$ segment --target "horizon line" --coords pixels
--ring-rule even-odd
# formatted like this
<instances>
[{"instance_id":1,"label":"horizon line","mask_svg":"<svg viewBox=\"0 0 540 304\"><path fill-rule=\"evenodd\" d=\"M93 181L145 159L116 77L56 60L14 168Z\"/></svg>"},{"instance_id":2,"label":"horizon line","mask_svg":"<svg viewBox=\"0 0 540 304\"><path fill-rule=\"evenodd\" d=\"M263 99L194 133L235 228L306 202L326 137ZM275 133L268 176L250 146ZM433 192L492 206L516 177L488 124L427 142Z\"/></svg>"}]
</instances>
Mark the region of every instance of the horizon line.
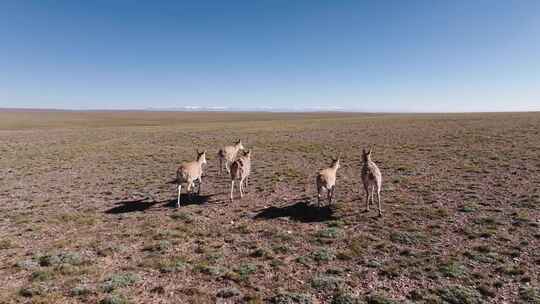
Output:
<instances>
[{"instance_id":1,"label":"horizon line","mask_svg":"<svg viewBox=\"0 0 540 304\"><path fill-rule=\"evenodd\" d=\"M540 110L504 110L460 111L370 111L352 108L336 107L323 108L317 107L293 108L279 107L274 108L268 107L196 107L187 106L183 107L161 108L119 108L115 109L97 108L88 108L84 109L70 108L13 107L0 107L0 111L9 111L14 112L18 111L65 112L199 112L232 113L237 112L254 113L258 112L275 113L354 113L377 114L451 114L484 113L535 113L540 112Z\"/></svg>"}]
</instances>

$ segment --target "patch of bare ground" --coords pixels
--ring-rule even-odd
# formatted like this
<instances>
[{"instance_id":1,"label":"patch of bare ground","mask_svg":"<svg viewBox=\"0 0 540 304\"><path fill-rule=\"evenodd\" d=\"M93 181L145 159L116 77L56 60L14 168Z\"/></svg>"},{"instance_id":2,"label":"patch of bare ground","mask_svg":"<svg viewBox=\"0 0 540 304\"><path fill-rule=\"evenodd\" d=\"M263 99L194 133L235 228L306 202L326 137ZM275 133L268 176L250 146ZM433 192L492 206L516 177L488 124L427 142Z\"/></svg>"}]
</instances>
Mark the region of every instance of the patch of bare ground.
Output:
<instances>
[{"instance_id":1,"label":"patch of bare ground","mask_svg":"<svg viewBox=\"0 0 540 304\"><path fill-rule=\"evenodd\" d=\"M540 138L538 113L414 115L223 113L95 112L6 112L0 114L0 218L0 303L405 303L540 303ZM228 200L229 180L218 175L217 148L240 138L253 150L253 167L247 197L231 204ZM196 148L209 150L201 196L181 198L185 205L175 210L176 195L173 181L176 167L181 161L193 159ZM375 144L373 158L383 173L383 218L378 218L376 211L362 212L366 205L360 179L361 148ZM341 152L342 167L338 172L335 204L316 208L315 173Z\"/></svg>"}]
</instances>

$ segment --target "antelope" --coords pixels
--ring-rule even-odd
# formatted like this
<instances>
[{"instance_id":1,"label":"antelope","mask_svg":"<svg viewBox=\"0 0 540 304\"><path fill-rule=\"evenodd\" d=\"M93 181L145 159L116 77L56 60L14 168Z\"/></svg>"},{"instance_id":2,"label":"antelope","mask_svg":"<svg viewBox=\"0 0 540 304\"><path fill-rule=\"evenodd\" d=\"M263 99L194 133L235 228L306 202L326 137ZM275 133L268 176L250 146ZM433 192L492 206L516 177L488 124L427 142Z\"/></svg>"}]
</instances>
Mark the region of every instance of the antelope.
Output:
<instances>
[{"instance_id":1,"label":"antelope","mask_svg":"<svg viewBox=\"0 0 540 304\"><path fill-rule=\"evenodd\" d=\"M376 187L377 199L379 212L379 216L382 216L380 194L382 183L382 176L380 171L377 166L371 159L372 148L370 147L366 153L365 149L362 149L362 155L363 165L361 171L361 176L363 183L364 189L366 193L366 212L369 211L370 199L371 195L371 203L373 203L373 198Z\"/></svg>"},{"instance_id":2,"label":"antelope","mask_svg":"<svg viewBox=\"0 0 540 304\"><path fill-rule=\"evenodd\" d=\"M233 198L234 186L235 180L239 180L239 184L240 198L244 197L243 196L244 188L248 186L248 182L251 169L251 157L252 153L251 150L244 152L244 155L240 157L231 164L230 173L231 181L231 185L230 198L233 203Z\"/></svg>"},{"instance_id":3,"label":"antelope","mask_svg":"<svg viewBox=\"0 0 540 304\"><path fill-rule=\"evenodd\" d=\"M224 147L218 151L218 156L220 165L220 169L219 173L221 174L223 171L223 162L225 162L225 167L228 173L230 174L230 164L235 160L239 150L244 150L244 147L240 139L233 145Z\"/></svg>"},{"instance_id":4,"label":"antelope","mask_svg":"<svg viewBox=\"0 0 540 304\"><path fill-rule=\"evenodd\" d=\"M316 177L316 185L318 193L317 201L318 207L320 207L321 193L324 188L327 192L327 196L328 202L330 205L334 196L336 179L336 175L337 171L340 166L340 159L339 155L337 159L332 159L331 167L319 171Z\"/></svg>"},{"instance_id":5,"label":"antelope","mask_svg":"<svg viewBox=\"0 0 540 304\"><path fill-rule=\"evenodd\" d=\"M200 194L202 182L203 166L206 162L206 151L199 152L197 149L197 159L194 161L182 163L177 170L177 175L178 195L176 207L179 208L181 202L180 202L182 183L187 184L187 193L192 194L191 191L195 186L194 182L197 181L198 183L198 194Z\"/></svg>"}]
</instances>

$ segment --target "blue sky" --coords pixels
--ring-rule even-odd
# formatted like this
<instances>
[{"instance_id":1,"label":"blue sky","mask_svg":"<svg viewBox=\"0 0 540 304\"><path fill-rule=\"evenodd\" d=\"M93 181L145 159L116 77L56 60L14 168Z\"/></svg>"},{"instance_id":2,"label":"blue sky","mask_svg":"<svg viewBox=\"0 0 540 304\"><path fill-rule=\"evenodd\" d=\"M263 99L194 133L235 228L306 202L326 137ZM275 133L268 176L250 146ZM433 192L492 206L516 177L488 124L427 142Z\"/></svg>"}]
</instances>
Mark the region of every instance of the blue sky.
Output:
<instances>
[{"instance_id":1,"label":"blue sky","mask_svg":"<svg viewBox=\"0 0 540 304\"><path fill-rule=\"evenodd\" d=\"M353 1L292 1L288 0L234 1L17 1L0 2L0 107L26 107L79 109L168 108L186 106L306 108L331 107L369 111L477 111L540 110L540 1L532 0L501 1L497 0Z\"/></svg>"}]
</instances>

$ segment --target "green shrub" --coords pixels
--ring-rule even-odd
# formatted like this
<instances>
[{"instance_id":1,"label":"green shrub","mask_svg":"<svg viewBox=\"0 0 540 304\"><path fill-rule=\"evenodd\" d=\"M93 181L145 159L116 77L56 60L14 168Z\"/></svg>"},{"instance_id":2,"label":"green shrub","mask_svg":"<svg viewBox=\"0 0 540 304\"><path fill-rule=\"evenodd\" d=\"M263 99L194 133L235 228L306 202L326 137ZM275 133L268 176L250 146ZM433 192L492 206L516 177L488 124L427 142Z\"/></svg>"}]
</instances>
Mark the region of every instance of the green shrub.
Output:
<instances>
[{"instance_id":1,"label":"green shrub","mask_svg":"<svg viewBox=\"0 0 540 304\"><path fill-rule=\"evenodd\" d=\"M330 261L335 259L335 253L325 248L322 248L312 253L312 257L315 261L319 262L323 262Z\"/></svg>"},{"instance_id":2,"label":"green shrub","mask_svg":"<svg viewBox=\"0 0 540 304\"><path fill-rule=\"evenodd\" d=\"M442 300L446 303L453 304L479 304L483 303L481 296L478 291L462 286L457 285L444 288L437 289L437 293Z\"/></svg>"},{"instance_id":3,"label":"green shrub","mask_svg":"<svg viewBox=\"0 0 540 304\"><path fill-rule=\"evenodd\" d=\"M138 275L131 273L123 273L125 274L120 274L114 275L106 280L102 285L102 287L103 291L107 292L111 292L116 289L132 285L138 282L140 279Z\"/></svg>"},{"instance_id":4,"label":"green shrub","mask_svg":"<svg viewBox=\"0 0 540 304\"><path fill-rule=\"evenodd\" d=\"M100 301L100 304L128 304L129 302L124 296L120 295L107 295L105 298Z\"/></svg>"},{"instance_id":5,"label":"green shrub","mask_svg":"<svg viewBox=\"0 0 540 304\"><path fill-rule=\"evenodd\" d=\"M272 297L269 302L273 304L312 304L313 302L311 296L307 294L293 293L281 293Z\"/></svg>"},{"instance_id":6,"label":"green shrub","mask_svg":"<svg viewBox=\"0 0 540 304\"><path fill-rule=\"evenodd\" d=\"M312 278L311 282L311 286L316 289L318 290L327 291L333 291L339 289L343 282L343 280L339 278L332 276L328 276L323 275Z\"/></svg>"}]
</instances>

